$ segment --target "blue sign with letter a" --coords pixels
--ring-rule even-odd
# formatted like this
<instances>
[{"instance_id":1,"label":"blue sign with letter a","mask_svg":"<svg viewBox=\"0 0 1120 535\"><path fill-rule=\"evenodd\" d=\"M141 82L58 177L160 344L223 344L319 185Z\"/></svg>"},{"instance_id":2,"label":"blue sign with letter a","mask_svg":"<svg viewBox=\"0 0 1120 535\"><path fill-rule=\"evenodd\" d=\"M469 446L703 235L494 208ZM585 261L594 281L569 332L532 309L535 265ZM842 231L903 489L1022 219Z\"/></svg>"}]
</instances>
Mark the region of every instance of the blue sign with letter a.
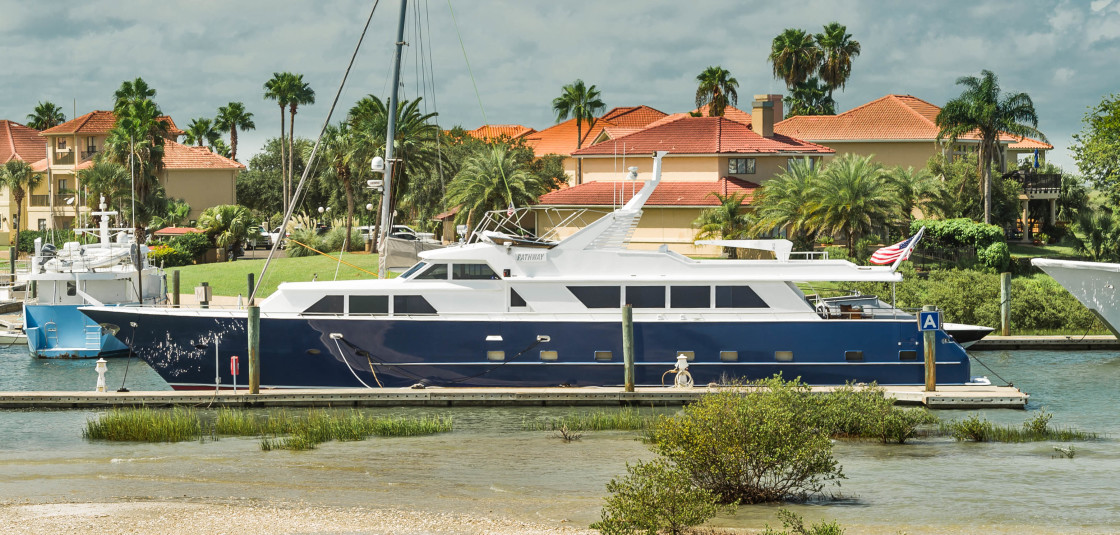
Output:
<instances>
[{"instance_id":1,"label":"blue sign with letter a","mask_svg":"<svg viewBox=\"0 0 1120 535\"><path fill-rule=\"evenodd\" d=\"M941 328L941 320L940 311L923 311L919 313L919 331L935 331Z\"/></svg>"}]
</instances>

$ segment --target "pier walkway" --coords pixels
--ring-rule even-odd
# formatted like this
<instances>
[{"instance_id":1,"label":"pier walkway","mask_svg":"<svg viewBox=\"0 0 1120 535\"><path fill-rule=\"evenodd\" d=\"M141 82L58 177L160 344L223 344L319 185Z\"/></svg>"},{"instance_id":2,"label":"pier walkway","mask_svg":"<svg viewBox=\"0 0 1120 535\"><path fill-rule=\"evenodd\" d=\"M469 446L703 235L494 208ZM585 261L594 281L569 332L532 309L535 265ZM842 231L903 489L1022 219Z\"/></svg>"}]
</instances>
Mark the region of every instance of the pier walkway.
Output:
<instances>
[{"instance_id":1,"label":"pier walkway","mask_svg":"<svg viewBox=\"0 0 1120 535\"><path fill-rule=\"evenodd\" d=\"M166 407L171 406L264 408L271 407L390 407L413 406L552 406L682 405L695 401L707 392L717 391L722 387L699 387L684 389L660 387L640 387L628 393L622 387L485 388L429 388L422 389L400 388L370 389L261 390L261 394L251 395L247 390L193 391L105 392L0 392L0 409L93 409L138 406ZM935 409L1024 408L1030 396L1013 387L959 385L939 386L937 392L925 392L923 386L884 386L887 396L892 396L898 404L921 405ZM814 392L827 392L835 387L816 386Z\"/></svg>"},{"instance_id":2,"label":"pier walkway","mask_svg":"<svg viewBox=\"0 0 1120 535\"><path fill-rule=\"evenodd\" d=\"M1053 335L1007 336L989 335L969 347L969 351L995 351L1028 349L1037 350L1111 350L1120 349L1120 342L1114 335Z\"/></svg>"}]
</instances>

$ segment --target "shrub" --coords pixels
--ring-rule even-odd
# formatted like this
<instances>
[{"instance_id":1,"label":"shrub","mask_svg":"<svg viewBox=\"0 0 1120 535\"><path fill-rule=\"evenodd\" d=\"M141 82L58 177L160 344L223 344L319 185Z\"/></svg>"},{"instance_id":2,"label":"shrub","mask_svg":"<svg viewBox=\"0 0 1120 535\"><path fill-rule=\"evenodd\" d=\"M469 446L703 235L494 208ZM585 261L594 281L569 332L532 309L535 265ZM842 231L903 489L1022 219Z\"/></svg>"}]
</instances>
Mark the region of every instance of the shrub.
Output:
<instances>
[{"instance_id":1,"label":"shrub","mask_svg":"<svg viewBox=\"0 0 1120 535\"><path fill-rule=\"evenodd\" d=\"M288 257L304 257L316 254L315 252L308 248L308 246L315 249L322 250L320 242L320 238L313 229L303 228L291 232L290 238L287 241L287 247L285 251Z\"/></svg>"},{"instance_id":2,"label":"shrub","mask_svg":"<svg viewBox=\"0 0 1120 535\"><path fill-rule=\"evenodd\" d=\"M44 244L52 243L60 249L64 243L78 241L73 230L65 229L43 231L37 230L21 230L19 234L18 252L34 253L34 239L42 238Z\"/></svg>"},{"instance_id":3,"label":"shrub","mask_svg":"<svg viewBox=\"0 0 1120 535\"><path fill-rule=\"evenodd\" d=\"M719 506L717 495L708 490L695 486L686 472L663 460L657 460L646 463L640 461L634 465L627 465L627 475L620 479L616 478L607 484L608 496L599 521L589 526L607 535L637 533L661 533L682 534L689 527L701 524L723 511L733 511L734 504L724 507Z\"/></svg>"},{"instance_id":4,"label":"shrub","mask_svg":"<svg viewBox=\"0 0 1120 535\"><path fill-rule=\"evenodd\" d=\"M944 247L954 248L971 246L979 250L987 247L994 243L1005 241L1003 230L999 226L975 222L966 218L943 220L916 220L911 222L911 234L916 233L922 226L926 227L926 238L931 240Z\"/></svg>"},{"instance_id":5,"label":"shrub","mask_svg":"<svg viewBox=\"0 0 1120 535\"><path fill-rule=\"evenodd\" d=\"M1045 435L1047 432L1048 425L1053 415L1042 409L1037 415L1023 423L1023 427L1026 432L1039 435Z\"/></svg>"},{"instance_id":6,"label":"shrub","mask_svg":"<svg viewBox=\"0 0 1120 535\"><path fill-rule=\"evenodd\" d=\"M842 470L832 453L832 445L828 432L817 425L812 409L814 402L808 386L796 380L785 383L780 376L760 382L761 390L746 392L734 388L706 395L674 417L661 417L651 432L654 450L684 470L695 484L718 495L721 502L755 503L804 498L821 492L825 484L843 478Z\"/></svg>"},{"instance_id":7,"label":"shrub","mask_svg":"<svg viewBox=\"0 0 1120 535\"><path fill-rule=\"evenodd\" d=\"M159 267L175 267L189 265L193 262L193 258L187 254L169 245L156 245L151 247L147 256L150 264Z\"/></svg>"},{"instance_id":8,"label":"shrub","mask_svg":"<svg viewBox=\"0 0 1120 535\"><path fill-rule=\"evenodd\" d=\"M919 426L939 423L939 418L926 408L904 409L895 408L887 412L881 414L868 433L877 438L884 444L889 443L903 444L907 440L916 436Z\"/></svg>"},{"instance_id":9,"label":"shrub","mask_svg":"<svg viewBox=\"0 0 1120 535\"><path fill-rule=\"evenodd\" d=\"M978 442L984 442L988 441L992 438L993 430L993 424L985 419L981 419L978 415L972 415L962 421L954 421L949 424L949 429L952 436L958 441L971 440Z\"/></svg>"},{"instance_id":10,"label":"shrub","mask_svg":"<svg viewBox=\"0 0 1120 535\"><path fill-rule=\"evenodd\" d=\"M213 247L211 240L205 234L193 232L172 238L168 241L168 245L188 256L192 262L195 260L209 249Z\"/></svg>"},{"instance_id":11,"label":"shrub","mask_svg":"<svg viewBox=\"0 0 1120 535\"><path fill-rule=\"evenodd\" d=\"M997 271L997 272L1004 271L1010 262L1010 250L1005 242L995 242L984 248L977 248L977 257L980 263Z\"/></svg>"},{"instance_id":12,"label":"shrub","mask_svg":"<svg viewBox=\"0 0 1120 535\"><path fill-rule=\"evenodd\" d=\"M806 528L802 517L786 509L779 509L777 514L783 525L783 531L775 531L767 525L766 530L761 535L843 535L844 531L842 527L836 522L821 522Z\"/></svg>"}]
</instances>

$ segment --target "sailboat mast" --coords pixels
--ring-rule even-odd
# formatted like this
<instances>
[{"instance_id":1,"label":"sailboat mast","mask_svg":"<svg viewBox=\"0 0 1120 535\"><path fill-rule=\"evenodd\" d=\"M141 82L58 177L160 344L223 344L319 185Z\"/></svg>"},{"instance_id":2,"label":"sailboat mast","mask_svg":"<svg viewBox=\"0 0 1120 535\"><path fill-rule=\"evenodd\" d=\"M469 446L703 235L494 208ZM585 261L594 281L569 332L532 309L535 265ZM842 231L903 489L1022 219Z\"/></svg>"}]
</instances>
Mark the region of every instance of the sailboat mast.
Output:
<instances>
[{"instance_id":1,"label":"sailboat mast","mask_svg":"<svg viewBox=\"0 0 1120 535\"><path fill-rule=\"evenodd\" d=\"M394 150L394 138L396 123L396 113L398 106L398 92L402 51L404 44L403 38L405 23L407 0L401 0L399 24L395 46L394 65L391 94L386 106L388 117L385 154L386 170L384 177L380 232L378 238L378 277L384 280L387 276L387 254L388 237L392 222L392 181L395 169Z\"/></svg>"}]
</instances>

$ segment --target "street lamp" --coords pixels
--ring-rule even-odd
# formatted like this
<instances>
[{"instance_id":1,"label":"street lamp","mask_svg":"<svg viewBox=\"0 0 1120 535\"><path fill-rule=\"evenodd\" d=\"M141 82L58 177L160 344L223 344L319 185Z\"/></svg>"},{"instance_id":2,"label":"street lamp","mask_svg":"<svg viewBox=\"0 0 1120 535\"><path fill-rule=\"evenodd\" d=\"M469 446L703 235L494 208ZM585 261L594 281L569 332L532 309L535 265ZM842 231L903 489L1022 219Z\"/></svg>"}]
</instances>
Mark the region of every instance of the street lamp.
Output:
<instances>
[{"instance_id":1,"label":"street lamp","mask_svg":"<svg viewBox=\"0 0 1120 535\"><path fill-rule=\"evenodd\" d=\"M320 206L317 210L319 214L319 217L318 226L322 227L323 223L323 215L325 211L324 207Z\"/></svg>"}]
</instances>

